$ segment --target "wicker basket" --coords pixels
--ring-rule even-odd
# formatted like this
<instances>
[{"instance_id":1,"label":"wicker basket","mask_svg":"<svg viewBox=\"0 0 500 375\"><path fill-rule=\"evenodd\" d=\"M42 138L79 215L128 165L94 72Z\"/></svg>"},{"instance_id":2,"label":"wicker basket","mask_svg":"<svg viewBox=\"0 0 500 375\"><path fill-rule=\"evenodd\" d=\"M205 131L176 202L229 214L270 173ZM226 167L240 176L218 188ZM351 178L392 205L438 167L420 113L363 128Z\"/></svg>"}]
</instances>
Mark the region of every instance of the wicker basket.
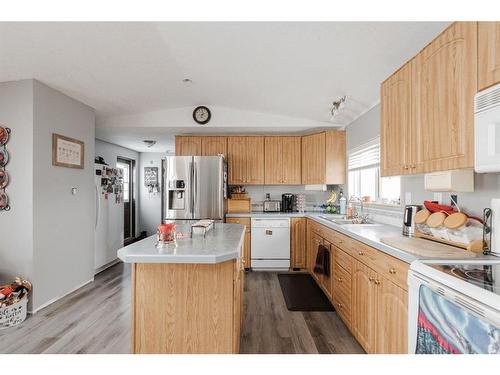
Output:
<instances>
[{"instance_id":1,"label":"wicker basket","mask_svg":"<svg viewBox=\"0 0 500 375\"><path fill-rule=\"evenodd\" d=\"M26 318L27 314L27 307L28 299L26 295L20 300L12 305L6 306L0 306L0 329L4 329L18 325L23 322Z\"/></svg>"}]
</instances>

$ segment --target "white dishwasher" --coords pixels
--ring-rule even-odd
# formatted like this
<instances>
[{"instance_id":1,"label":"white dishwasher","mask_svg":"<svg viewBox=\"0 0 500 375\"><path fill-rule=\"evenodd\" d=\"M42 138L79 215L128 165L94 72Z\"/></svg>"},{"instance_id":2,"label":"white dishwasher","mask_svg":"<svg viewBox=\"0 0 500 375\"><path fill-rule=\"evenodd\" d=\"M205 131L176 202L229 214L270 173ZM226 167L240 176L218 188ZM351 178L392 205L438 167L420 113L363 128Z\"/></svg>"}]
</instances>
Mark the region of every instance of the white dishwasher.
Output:
<instances>
[{"instance_id":1,"label":"white dishwasher","mask_svg":"<svg viewBox=\"0 0 500 375\"><path fill-rule=\"evenodd\" d=\"M290 222L289 218L252 218L251 223L251 264L253 269L289 269L290 265Z\"/></svg>"}]
</instances>

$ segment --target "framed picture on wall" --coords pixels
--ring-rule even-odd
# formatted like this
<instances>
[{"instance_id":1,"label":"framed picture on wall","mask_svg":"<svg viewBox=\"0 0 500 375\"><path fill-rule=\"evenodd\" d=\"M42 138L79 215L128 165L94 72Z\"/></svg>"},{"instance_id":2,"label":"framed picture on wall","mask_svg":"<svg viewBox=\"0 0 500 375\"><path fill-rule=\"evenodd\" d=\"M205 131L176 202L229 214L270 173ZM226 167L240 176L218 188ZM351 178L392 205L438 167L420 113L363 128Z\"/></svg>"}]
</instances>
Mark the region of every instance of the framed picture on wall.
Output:
<instances>
[{"instance_id":1,"label":"framed picture on wall","mask_svg":"<svg viewBox=\"0 0 500 375\"><path fill-rule=\"evenodd\" d=\"M56 166L72 168L83 169L84 167L84 142L71 138L53 133L52 140L52 165Z\"/></svg>"}]
</instances>

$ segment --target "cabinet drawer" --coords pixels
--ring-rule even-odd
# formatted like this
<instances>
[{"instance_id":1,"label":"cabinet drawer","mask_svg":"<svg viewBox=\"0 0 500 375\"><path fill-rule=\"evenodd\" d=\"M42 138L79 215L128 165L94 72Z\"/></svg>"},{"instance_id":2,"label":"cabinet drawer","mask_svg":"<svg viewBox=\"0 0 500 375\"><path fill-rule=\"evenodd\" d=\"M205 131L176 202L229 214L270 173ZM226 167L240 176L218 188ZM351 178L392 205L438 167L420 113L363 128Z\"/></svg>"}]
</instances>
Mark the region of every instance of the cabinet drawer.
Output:
<instances>
[{"instance_id":1,"label":"cabinet drawer","mask_svg":"<svg viewBox=\"0 0 500 375\"><path fill-rule=\"evenodd\" d=\"M342 250L342 249L338 248L335 252L335 264L341 267L350 274L351 272L352 274L352 257Z\"/></svg>"},{"instance_id":2,"label":"cabinet drawer","mask_svg":"<svg viewBox=\"0 0 500 375\"><path fill-rule=\"evenodd\" d=\"M409 265L408 264L393 257L382 253L377 263L379 274L386 278L394 283L406 291L408 290L407 279L408 275Z\"/></svg>"},{"instance_id":3,"label":"cabinet drawer","mask_svg":"<svg viewBox=\"0 0 500 375\"><path fill-rule=\"evenodd\" d=\"M337 301L343 303L349 311L351 308L351 274L349 273L338 264L335 264L335 272L333 281L334 293Z\"/></svg>"},{"instance_id":4,"label":"cabinet drawer","mask_svg":"<svg viewBox=\"0 0 500 375\"><path fill-rule=\"evenodd\" d=\"M246 230L247 232L250 231L251 227L251 223L250 218L244 217L229 217L231 218L226 218L226 223L234 223L244 225L246 226Z\"/></svg>"}]
</instances>

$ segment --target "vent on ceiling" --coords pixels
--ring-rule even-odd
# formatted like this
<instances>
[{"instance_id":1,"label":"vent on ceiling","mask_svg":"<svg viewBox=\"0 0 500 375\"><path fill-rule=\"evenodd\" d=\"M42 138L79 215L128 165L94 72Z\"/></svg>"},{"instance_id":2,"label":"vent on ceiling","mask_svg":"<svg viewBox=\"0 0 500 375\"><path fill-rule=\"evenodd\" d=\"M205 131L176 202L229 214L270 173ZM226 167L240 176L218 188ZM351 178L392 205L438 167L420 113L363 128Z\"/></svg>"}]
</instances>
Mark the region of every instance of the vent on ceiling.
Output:
<instances>
[{"instance_id":1,"label":"vent on ceiling","mask_svg":"<svg viewBox=\"0 0 500 375\"><path fill-rule=\"evenodd\" d=\"M475 97L474 104L475 110L475 114L492 108L500 105L500 84L496 85L491 87L476 94Z\"/></svg>"}]
</instances>

